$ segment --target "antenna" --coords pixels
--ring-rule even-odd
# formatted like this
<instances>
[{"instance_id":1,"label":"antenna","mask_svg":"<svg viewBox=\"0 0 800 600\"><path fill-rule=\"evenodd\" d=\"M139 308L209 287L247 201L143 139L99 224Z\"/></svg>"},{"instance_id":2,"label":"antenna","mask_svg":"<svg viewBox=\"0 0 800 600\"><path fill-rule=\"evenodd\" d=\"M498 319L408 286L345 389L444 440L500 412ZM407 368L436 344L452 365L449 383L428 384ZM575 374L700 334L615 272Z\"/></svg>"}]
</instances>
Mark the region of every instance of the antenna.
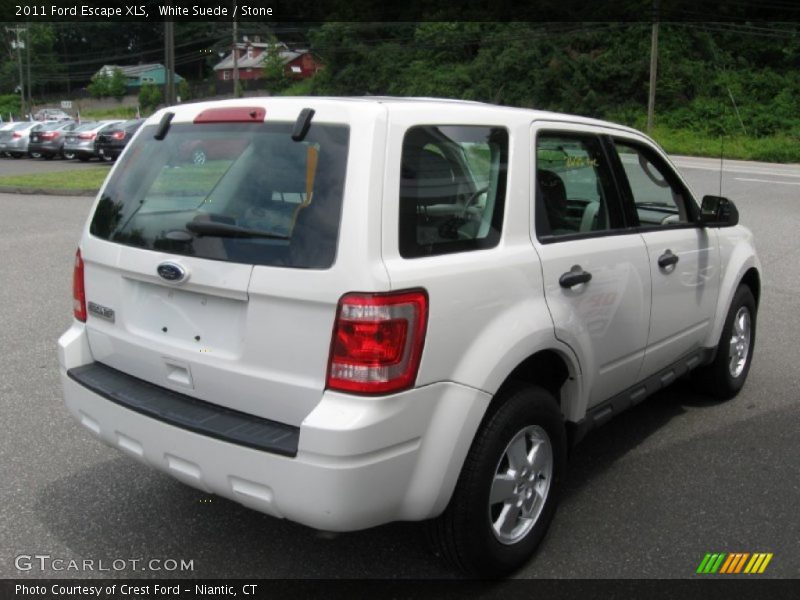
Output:
<instances>
[{"instance_id":1,"label":"antenna","mask_svg":"<svg viewBox=\"0 0 800 600\"><path fill-rule=\"evenodd\" d=\"M723 171L724 149L724 131L723 131L720 138L721 142L720 147L721 147L720 152L720 166L719 187L719 196L722 197L722 189Z\"/></svg>"}]
</instances>

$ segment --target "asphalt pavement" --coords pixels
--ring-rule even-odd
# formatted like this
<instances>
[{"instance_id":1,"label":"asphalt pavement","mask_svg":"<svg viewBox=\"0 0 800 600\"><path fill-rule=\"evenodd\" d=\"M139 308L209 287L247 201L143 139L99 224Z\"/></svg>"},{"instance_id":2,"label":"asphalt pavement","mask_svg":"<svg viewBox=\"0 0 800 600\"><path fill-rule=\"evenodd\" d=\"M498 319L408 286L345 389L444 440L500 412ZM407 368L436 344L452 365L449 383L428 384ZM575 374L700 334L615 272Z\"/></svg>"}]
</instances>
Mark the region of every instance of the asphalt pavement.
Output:
<instances>
[{"instance_id":1,"label":"asphalt pavement","mask_svg":"<svg viewBox=\"0 0 800 600\"><path fill-rule=\"evenodd\" d=\"M71 276L74 251L91 202L91 198L0 194L0 404L2 411L0 458L0 577L311 577L448 578L457 576L429 554L420 525L400 523L349 534L329 535L257 513L223 499L210 497L150 469L101 444L72 419L61 402L55 341L71 322ZM763 267L763 286L754 359L747 385L737 398L724 403L711 402L682 381L588 435L573 455L559 512L541 549L517 577L596 578L690 578L707 552L771 552L775 555L763 577L800 577L800 443L800 394L798 298L800 294L800 167L726 161L722 193L735 201L743 222L754 231ZM698 196L719 193L719 161L679 157L675 161ZM53 559L93 561L94 571L19 569L18 555L48 554ZM102 572L96 568L123 559L192 561L192 571L141 570L141 565ZM5 166L45 161L0 161L0 174Z\"/></svg>"}]
</instances>

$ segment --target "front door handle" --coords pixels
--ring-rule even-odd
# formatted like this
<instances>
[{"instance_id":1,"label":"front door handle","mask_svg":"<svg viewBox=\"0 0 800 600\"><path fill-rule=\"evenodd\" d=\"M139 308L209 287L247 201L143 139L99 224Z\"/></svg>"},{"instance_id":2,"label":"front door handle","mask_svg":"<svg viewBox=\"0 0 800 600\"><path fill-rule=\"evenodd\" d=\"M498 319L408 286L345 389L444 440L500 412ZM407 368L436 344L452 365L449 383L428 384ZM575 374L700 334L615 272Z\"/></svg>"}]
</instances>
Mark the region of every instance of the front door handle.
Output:
<instances>
[{"instance_id":1,"label":"front door handle","mask_svg":"<svg viewBox=\"0 0 800 600\"><path fill-rule=\"evenodd\" d=\"M658 259L658 264L660 268L665 269L678 263L679 259L678 255L672 253L671 249L667 249Z\"/></svg>"},{"instance_id":2,"label":"front door handle","mask_svg":"<svg viewBox=\"0 0 800 600\"><path fill-rule=\"evenodd\" d=\"M577 285L587 283L591 280L592 276L591 273L584 271L580 265L574 265L571 270L562 274L559 279L560 286L564 288L571 288Z\"/></svg>"}]
</instances>

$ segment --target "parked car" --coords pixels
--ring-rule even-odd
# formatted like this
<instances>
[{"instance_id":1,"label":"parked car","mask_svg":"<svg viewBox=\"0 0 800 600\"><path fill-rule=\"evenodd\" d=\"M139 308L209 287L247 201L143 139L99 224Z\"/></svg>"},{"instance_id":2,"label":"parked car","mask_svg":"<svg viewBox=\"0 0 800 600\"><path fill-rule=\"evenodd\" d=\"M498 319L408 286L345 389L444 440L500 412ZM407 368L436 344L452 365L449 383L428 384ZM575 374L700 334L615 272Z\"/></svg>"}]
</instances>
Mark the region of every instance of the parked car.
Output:
<instances>
[{"instance_id":1,"label":"parked car","mask_svg":"<svg viewBox=\"0 0 800 600\"><path fill-rule=\"evenodd\" d=\"M70 115L61 109L49 108L38 110L34 115L33 119L40 121L58 121L71 119Z\"/></svg>"},{"instance_id":2,"label":"parked car","mask_svg":"<svg viewBox=\"0 0 800 600\"><path fill-rule=\"evenodd\" d=\"M422 99L249 98L166 108L147 119L100 191L80 240L73 272L74 323L58 342L65 403L76 420L105 443L202 491L217 494L273 516L327 531L353 531L397 520L431 520L431 536L441 555L471 574L498 576L522 566L540 544L555 513L569 448L593 428L692 370L699 385L719 400L741 391L753 358L761 275L751 231L741 225L733 201L710 195L698 202L663 150L648 137L631 128L581 117L468 102ZM247 145L240 152L185 169L181 150L198 141L210 147L236 137Z\"/></svg>"},{"instance_id":3,"label":"parked car","mask_svg":"<svg viewBox=\"0 0 800 600\"><path fill-rule=\"evenodd\" d=\"M19 123L13 122L7 122L0 124L0 142L3 136L3 132L9 131L15 127ZM0 156L6 157L10 157L10 155L4 151L0 151Z\"/></svg>"},{"instance_id":4,"label":"parked car","mask_svg":"<svg viewBox=\"0 0 800 600\"><path fill-rule=\"evenodd\" d=\"M97 154L105 159L113 160L118 157L133 135L141 126L146 119L132 119L102 132L96 139L96 150Z\"/></svg>"},{"instance_id":5,"label":"parked car","mask_svg":"<svg viewBox=\"0 0 800 600\"><path fill-rule=\"evenodd\" d=\"M79 123L71 121L55 121L53 122L47 122L32 130L30 134L28 152L30 156L38 155L47 159L51 159L56 156L61 156L66 136L80 126Z\"/></svg>"},{"instance_id":6,"label":"parked car","mask_svg":"<svg viewBox=\"0 0 800 600\"><path fill-rule=\"evenodd\" d=\"M21 158L28 154L29 136L30 132L35 128L41 127L42 123L25 121L23 122L15 123L13 127L7 130L0 132L0 152L3 152L15 158Z\"/></svg>"},{"instance_id":7,"label":"parked car","mask_svg":"<svg viewBox=\"0 0 800 600\"><path fill-rule=\"evenodd\" d=\"M111 121L85 122L67 135L64 142L63 151L65 158L77 158L81 161L86 162L93 158L100 158L95 150L95 139L100 132L121 122L122 121Z\"/></svg>"}]
</instances>

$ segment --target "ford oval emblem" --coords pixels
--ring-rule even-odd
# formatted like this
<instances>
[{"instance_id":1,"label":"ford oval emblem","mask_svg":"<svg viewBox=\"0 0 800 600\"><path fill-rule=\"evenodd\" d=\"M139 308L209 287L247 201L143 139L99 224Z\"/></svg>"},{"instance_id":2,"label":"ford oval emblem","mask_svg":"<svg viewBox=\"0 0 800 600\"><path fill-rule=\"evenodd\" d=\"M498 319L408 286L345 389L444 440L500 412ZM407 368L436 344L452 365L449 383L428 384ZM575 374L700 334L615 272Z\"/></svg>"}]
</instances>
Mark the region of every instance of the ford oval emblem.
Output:
<instances>
[{"instance_id":1,"label":"ford oval emblem","mask_svg":"<svg viewBox=\"0 0 800 600\"><path fill-rule=\"evenodd\" d=\"M160 277L165 280L174 283L179 283L185 280L187 276L187 272L185 268L178 264L173 262L163 262L157 266L157 272Z\"/></svg>"}]
</instances>

